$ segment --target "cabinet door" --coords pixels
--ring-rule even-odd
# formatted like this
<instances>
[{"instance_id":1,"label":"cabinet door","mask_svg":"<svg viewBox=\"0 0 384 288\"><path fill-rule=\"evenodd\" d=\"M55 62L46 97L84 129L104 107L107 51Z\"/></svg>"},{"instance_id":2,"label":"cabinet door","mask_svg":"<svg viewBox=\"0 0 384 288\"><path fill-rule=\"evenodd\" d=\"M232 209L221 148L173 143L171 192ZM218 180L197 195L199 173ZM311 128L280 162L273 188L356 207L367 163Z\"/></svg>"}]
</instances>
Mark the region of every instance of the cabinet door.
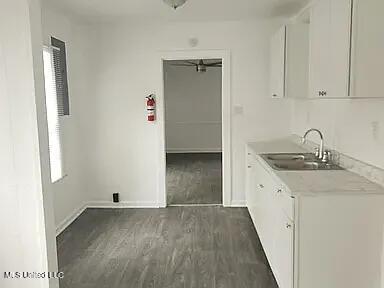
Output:
<instances>
[{"instance_id":1,"label":"cabinet door","mask_svg":"<svg viewBox=\"0 0 384 288\"><path fill-rule=\"evenodd\" d=\"M310 97L319 97L328 91L328 79L327 74L329 62L330 52L329 29L330 31L330 0L320 0L314 4L311 11L310 28Z\"/></svg>"},{"instance_id":2,"label":"cabinet door","mask_svg":"<svg viewBox=\"0 0 384 288\"><path fill-rule=\"evenodd\" d=\"M255 170L256 179L257 199L257 214L256 214L258 226L257 229L266 255L270 263L272 263L275 239L276 235L276 226L277 212L280 208L276 199L275 195L280 188L280 184L276 183L274 179L266 169L261 165L259 161L256 161Z\"/></svg>"},{"instance_id":3,"label":"cabinet door","mask_svg":"<svg viewBox=\"0 0 384 288\"><path fill-rule=\"evenodd\" d=\"M286 27L284 26L276 32L273 36L271 40L271 44L270 73L270 93L273 98L283 98L285 93L285 61L286 31Z\"/></svg>"},{"instance_id":4,"label":"cabinet door","mask_svg":"<svg viewBox=\"0 0 384 288\"><path fill-rule=\"evenodd\" d=\"M340 98L347 97L349 92L350 48L351 3L351 0L318 0L312 7L310 23L310 85L310 97L331 97Z\"/></svg>"},{"instance_id":5,"label":"cabinet door","mask_svg":"<svg viewBox=\"0 0 384 288\"><path fill-rule=\"evenodd\" d=\"M354 6L352 42L352 59L351 96L358 97L384 97L384 91L382 86L383 78L383 74L382 70L384 66L384 33L383 35L384 19L383 15L384 9L384 0L354 0Z\"/></svg>"},{"instance_id":6,"label":"cabinet door","mask_svg":"<svg viewBox=\"0 0 384 288\"><path fill-rule=\"evenodd\" d=\"M309 73L309 23L298 22L292 23L286 27L286 75L285 80L286 84L285 97L290 98L307 98L309 90L308 84L310 79L308 79Z\"/></svg>"},{"instance_id":7,"label":"cabinet door","mask_svg":"<svg viewBox=\"0 0 384 288\"><path fill-rule=\"evenodd\" d=\"M267 204L266 202L265 191L263 183L263 176L262 171L260 165L253 155L248 155L248 161L246 179L246 183L247 187L246 192L246 201L247 207L257 231L258 235L262 242L265 242L266 234L268 234L266 230L267 228L267 219L266 208Z\"/></svg>"},{"instance_id":8,"label":"cabinet door","mask_svg":"<svg viewBox=\"0 0 384 288\"><path fill-rule=\"evenodd\" d=\"M247 160L246 181L246 204L249 212L254 222L255 214L255 210L257 202L258 202L257 197L256 181L255 164L254 156L250 153L247 153Z\"/></svg>"},{"instance_id":9,"label":"cabinet door","mask_svg":"<svg viewBox=\"0 0 384 288\"><path fill-rule=\"evenodd\" d=\"M329 85L329 97L342 98L349 97L350 66L351 30L352 0L331 0L330 17L331 24L330 25L330 65L331 69L328 69Z\"/></svg>"},{"instance_id":10,"label":"cabinet door","mask_svg":"<svg viewBox=\"0 0 384 288\"><path fill-rule=\"evenodd\" d=\"M256 159L252 168L252 178L253 192L252 199L253 203L251 204L254 217L254 221L256 228L258 234L263 246L269 241L270 230L269 219L269 212L270 206L268 194L268 186L267 181L264 169ZM265 246L264 250L268 250Z\"/></svg>"},{"instance_id":11,"label":"cabinet door","mask_svg":"<svg viewBox=\"0 0 384 288\"><path fill-rule=\"evenodd\" d=\"M277 213L275 228L274 246L273 253L273 259L271 265L272 268L277 281L280 288L293 288L294 277L294 273L293 269L294 265L294 225L292 221L281 211L276 211Z\"/></svg>"}]
</instances>

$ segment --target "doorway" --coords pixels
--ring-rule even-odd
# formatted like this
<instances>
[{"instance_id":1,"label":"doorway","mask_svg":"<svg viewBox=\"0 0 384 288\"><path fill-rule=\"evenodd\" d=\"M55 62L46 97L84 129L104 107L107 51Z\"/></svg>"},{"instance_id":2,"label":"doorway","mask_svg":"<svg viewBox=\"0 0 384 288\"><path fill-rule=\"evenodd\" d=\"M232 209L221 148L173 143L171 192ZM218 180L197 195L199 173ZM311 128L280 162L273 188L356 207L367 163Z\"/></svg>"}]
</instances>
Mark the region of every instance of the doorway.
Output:
<instances>
[{"instance_id":1,"label":"doorway","mask_svg":"<svg viewBox=\"0 0 384 288\"><path fill-rule=\"evenodd\" d=\"M164 65L166 61L191 59L189 60L198 61L202 59L221 59L222 63L222 90L221 113L222 111L221 124L222 131L221 134L221 151L222 155L221 158L222 180L221 184L222 196L222 205L225 207L231 207L232 183L231 150L231 82L230 73L231 69L230 56L230 51L226 50L178 50L174 51L167 51L159 52L160 66L159 80L158 84L159 86L157 98L157 114L159 137L159 158L158 199L159 207L167 207L167 192L166 161L166 148L165 97L164 95L165 81Z\"/></svg>"},{"instance_id":2,"label":"doorway","mask_svg":"<svg viewBox=\"0 0 384 288\"><path fill-rule=\"evenodd\" d=\"M165 136L166 168L166 181L167 201L168 205L222 205L222 59L197 59L165 60L163 69L164 75Z\"/></svg>"}]
</instances>

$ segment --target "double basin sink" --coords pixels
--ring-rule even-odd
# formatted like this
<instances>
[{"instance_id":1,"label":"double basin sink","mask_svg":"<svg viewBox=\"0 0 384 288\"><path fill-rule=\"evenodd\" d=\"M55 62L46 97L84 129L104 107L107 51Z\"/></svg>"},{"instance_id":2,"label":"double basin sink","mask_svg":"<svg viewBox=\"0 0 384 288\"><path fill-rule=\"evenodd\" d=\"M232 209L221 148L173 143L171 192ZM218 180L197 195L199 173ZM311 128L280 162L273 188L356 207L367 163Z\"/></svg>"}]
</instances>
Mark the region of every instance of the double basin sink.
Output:
<instances>
[{"instance_id":1,"label":"double basin sink","mask_svg":"<svg viewBox=\"0 0 384 288\"><path fill-rule=\"evenodd\" d=\"M313 154L309 153L281 153L277 154L263 154L259 155L275 170L288 171L301 171L324 170L342 170L344 169L330 161L324 163L320 159Z\"/></svg>"}]
</instances>

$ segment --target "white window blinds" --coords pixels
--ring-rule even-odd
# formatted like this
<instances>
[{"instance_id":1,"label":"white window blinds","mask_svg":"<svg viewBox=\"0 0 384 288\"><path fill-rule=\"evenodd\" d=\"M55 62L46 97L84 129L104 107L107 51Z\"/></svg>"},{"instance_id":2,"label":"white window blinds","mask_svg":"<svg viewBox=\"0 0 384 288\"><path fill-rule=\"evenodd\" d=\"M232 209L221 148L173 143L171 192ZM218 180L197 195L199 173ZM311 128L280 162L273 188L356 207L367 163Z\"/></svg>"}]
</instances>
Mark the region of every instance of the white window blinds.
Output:
<instances>
[{"instance_id":1,"label":"white window blinds","mask_svg":"<svg viewBox=\"0 0 384 288\"><path fill-rule=\"evenodd\" d=\"M54 55L57 48L51 48L45 47L43 51L44 69L47 115L49 143L50 168L51 170L51 181L55 182L63 177L62 153L61 142L61 133L59 117L59 111L60 109L58 101L56 78L55 72L54 61Z\"/></svg>"},{"instance_id":2,"label":"white window blinds","mask_svg":"<svg viewBox=\"0 0 384 288\"><path fill-rule=\"evenodd\" d=\"M53 48L58 48L53 50L53 58L55 77L56 82L57 100L59 112L59 116L70 115L69 106L69 99L68 86L67 75L66 52L66 44L62 41L51 36L51 44Z\"/></svg>"},{"instance_id":3,"label":"white window blinds","mask_svg":"<svg viewBox=\"0 0 384 288\"><path fill-rule=\"evenodd\" d=\"M60 61L61 55L61 51L58 49L53 48L52 50L53 60L54 73L56 94L57 98L57 102L58 112L59 116L64 116L64 84L63 73L62 62Z\"/></svg>"}]
</instances>

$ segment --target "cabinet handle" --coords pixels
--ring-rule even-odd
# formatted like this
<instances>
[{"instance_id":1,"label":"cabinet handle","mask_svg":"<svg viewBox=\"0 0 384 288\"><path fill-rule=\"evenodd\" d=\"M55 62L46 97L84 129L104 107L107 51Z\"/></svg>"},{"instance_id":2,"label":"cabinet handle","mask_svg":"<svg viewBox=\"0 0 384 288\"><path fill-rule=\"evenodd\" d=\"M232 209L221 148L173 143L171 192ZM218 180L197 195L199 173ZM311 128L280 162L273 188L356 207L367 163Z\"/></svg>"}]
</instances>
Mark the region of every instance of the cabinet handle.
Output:
<instances>
[{"instance_id":1,"label":"cabinet handle","mask_svg":"<svg viewBox=\"0 0 384 288\"><path fill-rule=\"evenodd\" d=\"M327 95L327 91L319 91L319 96L326 96Z\"/></svg>"},{"instance_id":2,"label":"cabinet handle","mask_svg":"<svg viewBox=\"0 0 384 288\"><path fill-rule=\"evenodd\" d=\"M282 189L278 189L277 191L277 195L278 194L282 193Z\"/></svg>"},{"instance_id":3,"label":"cabinet handle","mask_svg":"<svg viewBox=\"0 0 384 288\"><path fill-rule=\"evenodd\" d=\"M252 168L253 167L249 165L248 168Z\"/></svg>"},{"instance_id":4,"label":"cabinet handle","mask_svg":"<svg viewBox=\"0 0 384 288\"><path fill-rule=\"evenodd\" d=\"M288 223L287 222L286 227L287 229L291 229L292 227L292 225Z\"/></svg>"},{"instance_id":5,"label":"cabinet handle","mask_svg":"<svg viewBox=\"0 0 384 288\"><path fill-rule=\"evenodd\" d=\"M274 97L275 97L279 96L276 94L271 95Z\"/></svg>"},{"instance_id":6,"label":"cabinet handle","mask_svg":"<svg viewBox=\"0 0 384 288\"><path fill-rule=\"evenodd\" d=\"M264 185L263 184L259 184L260 189L261 188L264 188Z\"/></svg>"}]
</instances>

